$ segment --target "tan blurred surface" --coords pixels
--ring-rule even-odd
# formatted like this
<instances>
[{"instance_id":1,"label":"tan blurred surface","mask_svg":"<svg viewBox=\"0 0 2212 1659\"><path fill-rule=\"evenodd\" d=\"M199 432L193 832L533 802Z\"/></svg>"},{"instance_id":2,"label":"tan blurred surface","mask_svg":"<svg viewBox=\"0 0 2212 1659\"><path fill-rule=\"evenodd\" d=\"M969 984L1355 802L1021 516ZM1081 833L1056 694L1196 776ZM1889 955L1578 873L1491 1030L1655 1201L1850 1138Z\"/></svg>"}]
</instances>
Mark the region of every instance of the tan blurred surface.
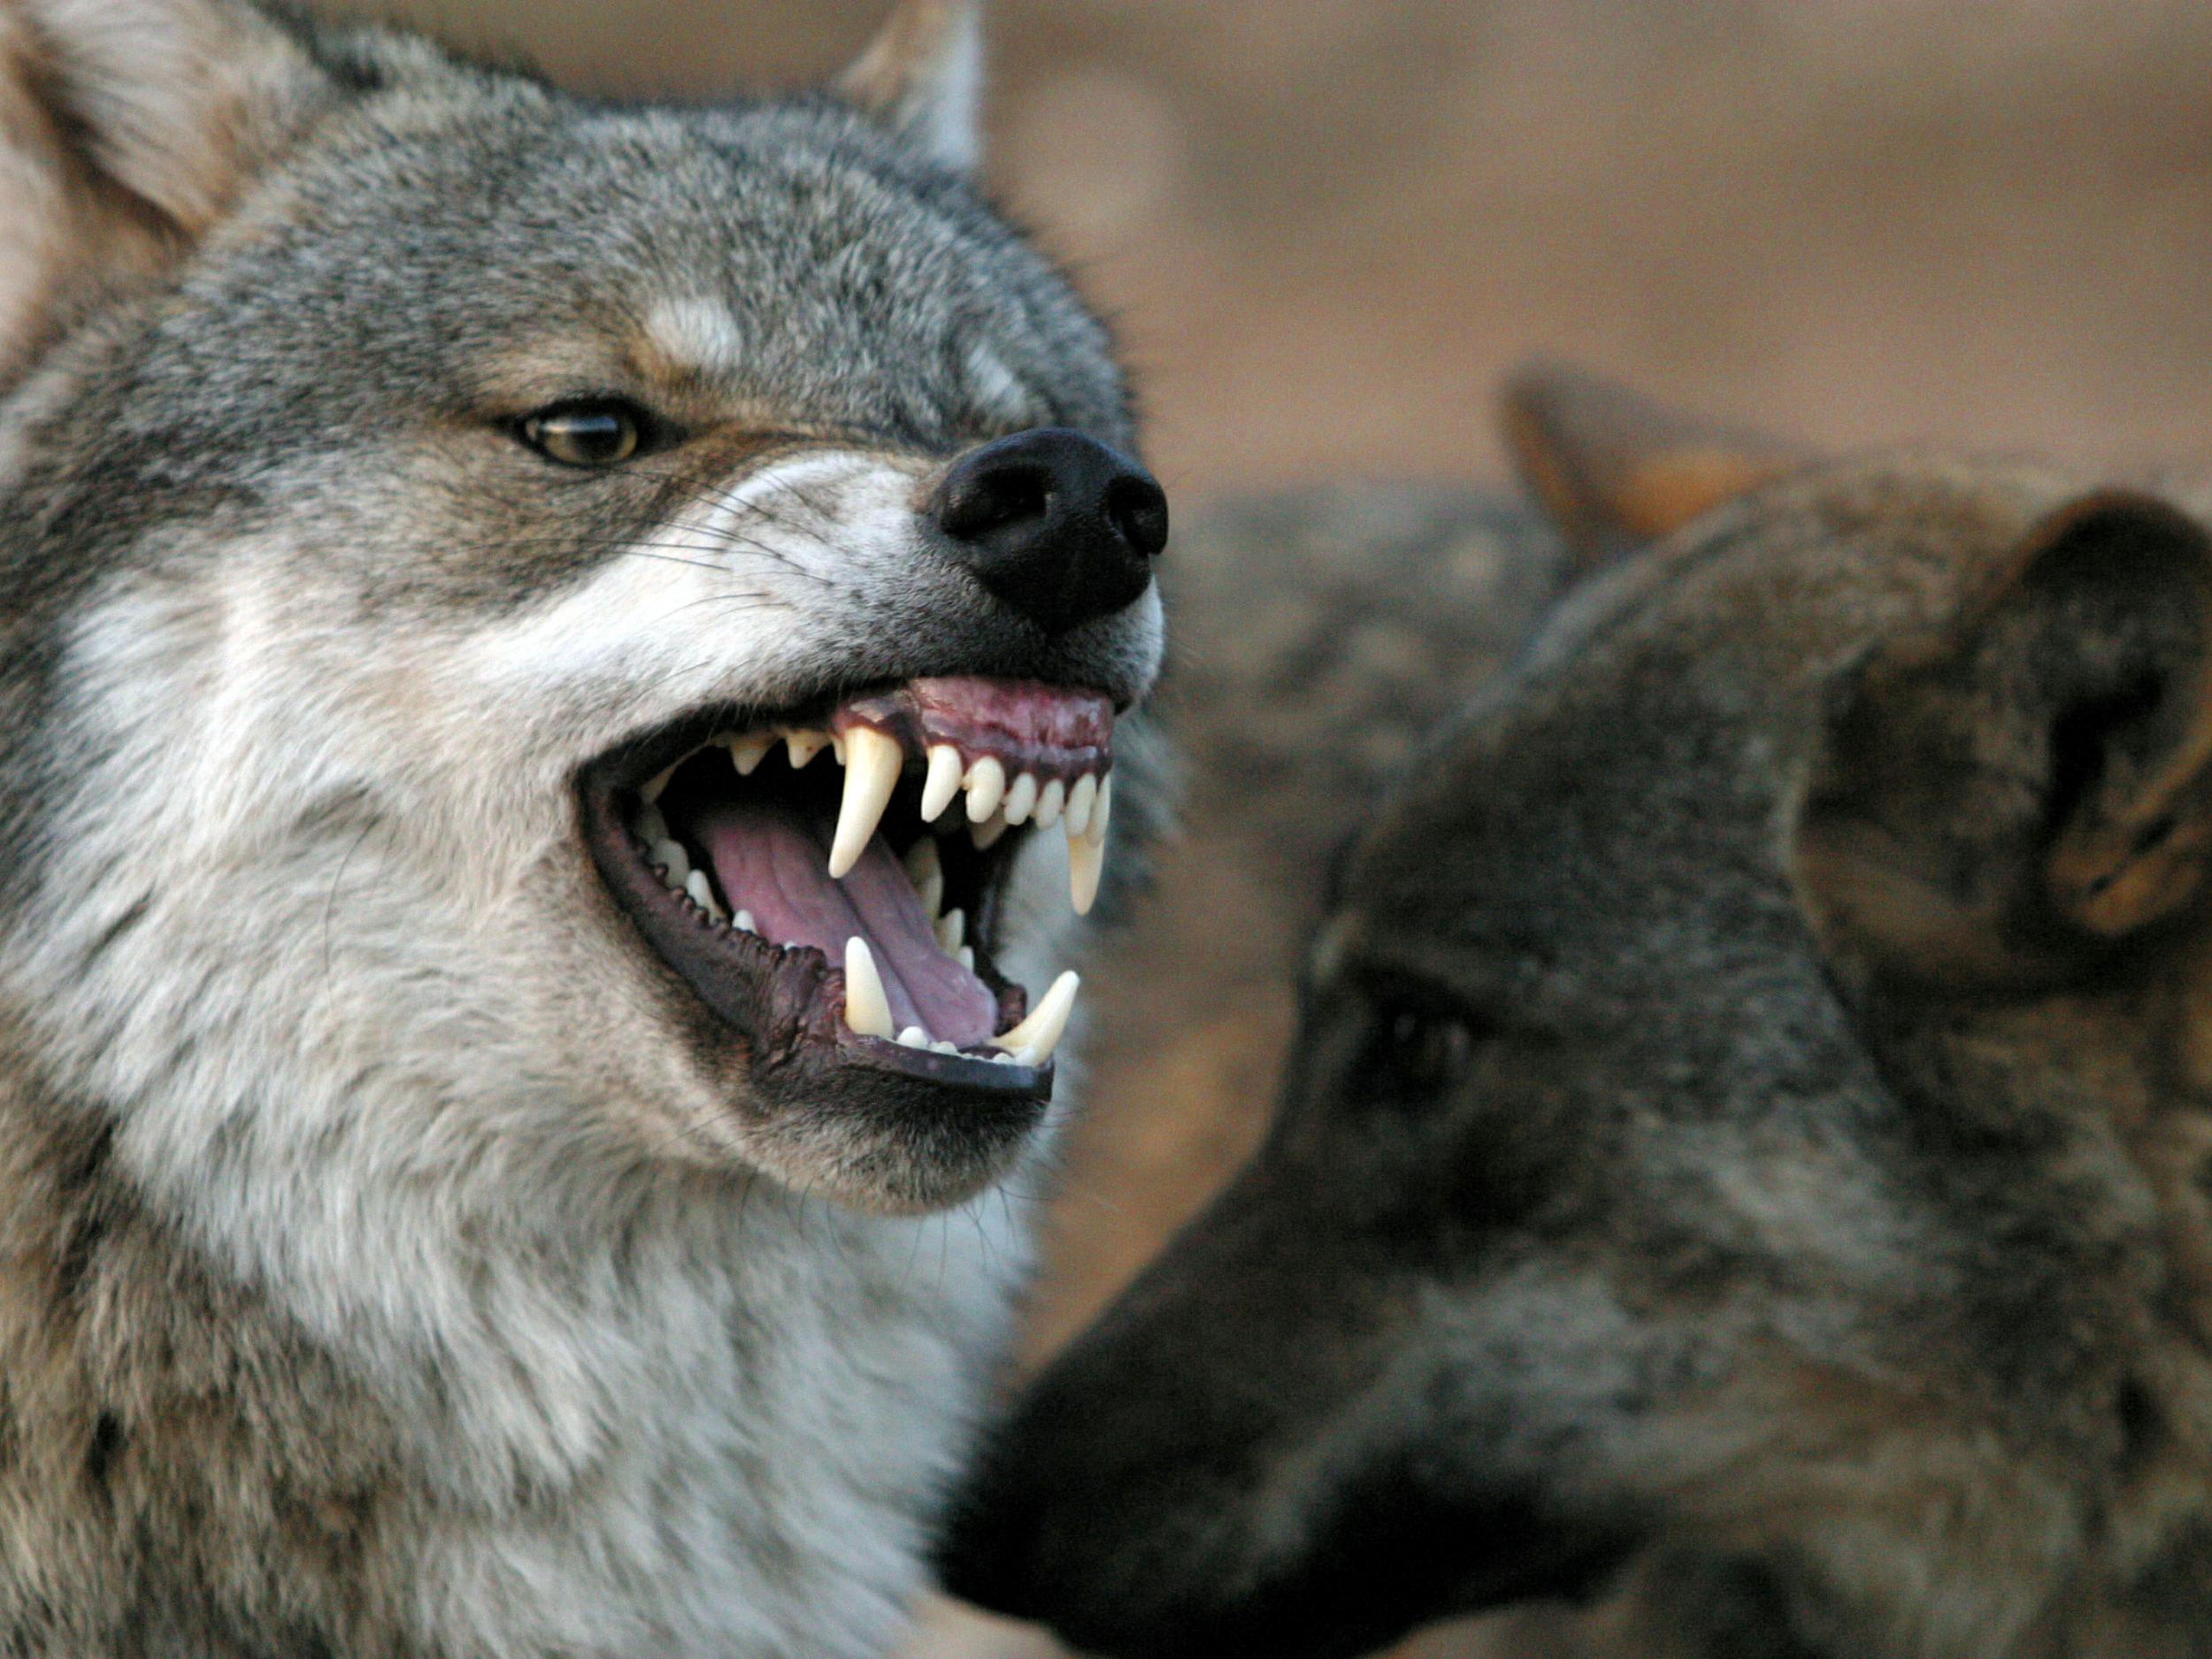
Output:
<instances>
[{"instance_id":1,"label":"tan blurred surface","mask_svg":"<svg viewBox=\"0 0 2212 1659\"><path fill-rule=\"evenodd\" d=\"M1152 410L1153 454L1182 514L1225 492L1343 477L1496 479L1489 391L1510 365L1538 350L1578 357L1679 398L1836 443L1921 437L2136 460L2204 461L2212 443L2212 8L2199 0L996 0L992 182L1116 318ZM1302 526L1237 513L1177 542L1179 706L1200 745L1187 839L1167 852L1154 906L1101 975L1097 1087L1070 1158L1032 1354L1075 1330L1240 1160L1261 1130L1291 1006L1286 975L1323 853L1423 720L1458 698L1524 626L1543 592L1545 559L1502 568L1494 542L1460 534L1477 509L1446 495L1336 503L1394 553L1391 569L1328 569L1335 519ZM572 85L692 93L825 74L857 46L884 7L868 0L357 0L534 57ZM1036 1659L1055 1651L1031 1634L945 1614L924 1643L929 1659ZM1573 1652L1550 1627L1500 1625L1424 1639L1419 1656ZM1300 657L1317 595L1334 620L1323 657ZM1440 609L1407 595L1422 580L1439 587Z\"/></svg>"}]
</instances>

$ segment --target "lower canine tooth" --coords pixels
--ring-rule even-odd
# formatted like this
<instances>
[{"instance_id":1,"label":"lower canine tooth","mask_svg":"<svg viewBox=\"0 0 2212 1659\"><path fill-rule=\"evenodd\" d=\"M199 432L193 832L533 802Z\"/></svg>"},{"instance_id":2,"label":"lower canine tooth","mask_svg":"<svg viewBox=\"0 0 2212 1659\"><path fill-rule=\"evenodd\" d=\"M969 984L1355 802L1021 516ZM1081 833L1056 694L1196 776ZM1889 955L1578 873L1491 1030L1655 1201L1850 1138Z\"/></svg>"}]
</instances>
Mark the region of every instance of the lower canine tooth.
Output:
<instances>
[{"instance_id":1,"label":"lower canine tooth","mask_svg":"<svg viewBox=\"0 0 2212 1659\"><path fill-rule=\"evenodd\" d=\"M664 840L654 844L650 856L653 861L663 868L664 882L672 888L681 889L692 872L687 856L680 844L672 840Z\"/></svg>"},{"instance_id":2,"label":"lower canine tooth","mask_svg":"<svg viewBox=\"0 0 2212 1659\"><path fill-rule=\"evenodd\" d=\"M1111 810L1112 780L1110 774L1101 778L1094 810L1085 830L1085 838L1094 845L1102 846L1107 838Z\"/></svg>"},{"instance_id":3,"label":"lower canine tooth","mask_svg":"<svg viewBox=\"0 0 2212 1659\"><path fill-rule=\"evenodd\" d=\"M1102 844L1094 842L1086 836L1073 834L1071 823L1068 845L1071 903L1078 915L1087 915L1094 906L1101 884L1105 851Z\"/></svg>"},{"instance_id":4,"label":"lower canine tooth","mask_svg":"<svg viewBox=\"0 0 2212 1659\"><path fill-rule=\"evenodd\" d=\"M1071 839L1085 833L1090 823L1098 794L1098 780L1094 774L1087 773L1079 779L1069 793L1066 804L1065 821L1068 833Z\"/></svg>"},{"instance_id":5,"label":"lower canine tooth","mask_svg":"<svg viewBox=\"0 0 2212 1659\"><path fill-rule=\"evenodd\" d=\"M866 726L855 726L847 735L847 763L842 799L827 868L832 879L841 879L854 868L876 831L897 784L903 764L903 750L896 739Z\"/></svg>"},{"instance_id":6,"label":"lower canine tooth","mask_svg":"<svg viewBox=\"0 0 2212 1659\"><path fill-rule=\"evenodd\" d=\"M964 942L964 913L963 910L956 908L946 914L935 926L935 934L940 949L949 956L959 950Z\"/></svg>"},{"instance_id":7,"label":"lower canine tooth","mask_svg":"<svg viewBox=\"0 0 2212 1659\"><path fill-rule=\"evenodd\" d=\"M757 920L752 912L746 910L740 910L733 919L733 926L739 931L752 933L758 933Z\"/></svg>"},{"instance_id":8,"label":"lower canine tooth","mask_svg":"<svg viewBox=\"0 0 2212 1659\"><path fill-rule=\"evenodd\" d=\"M963 776L960 752L953 746L941 744L931 747L928 752L928 770L920 801L920 816L925 822L933 821L948 809L959 791Z\"/></svg>"},{"instance_id":9,"label":"lower canine tooth","mask_svg":"<svg viewBox=\"0 0 2212 1659\"><path fill-rule=\"evenodd\" d=\"M848 1025L858 1034L892 1040L895 1033L883 983L867 942L857 934L848 940L845 954L846 995L846 1018Z\"/></svg>"},{"instance_id":10,"label":"lower canine tooth","mask_svg":"<svg viewBox=\"0 0 2212 1659\"><path fill-rule=\"evenodd\" d=\"M1059 975L1031 1015L1013 1028L991 1039L994 1047L1019 1055L1024 1064L1040 1064L1052 1055L1066 1029L1080 982L1078 973L1069 970Z\"/></svg>"},{"instance_id":11,"label":"lower canine tooth","mask_svg":"<svg viewBox=\"0 0 2212 1659\"><path fill-rule=\"evenodd\" d=\"M972 948L963 946L953 953L963 968L972 973L975 970L975 956Z\"/></svg>"}]
</instances>

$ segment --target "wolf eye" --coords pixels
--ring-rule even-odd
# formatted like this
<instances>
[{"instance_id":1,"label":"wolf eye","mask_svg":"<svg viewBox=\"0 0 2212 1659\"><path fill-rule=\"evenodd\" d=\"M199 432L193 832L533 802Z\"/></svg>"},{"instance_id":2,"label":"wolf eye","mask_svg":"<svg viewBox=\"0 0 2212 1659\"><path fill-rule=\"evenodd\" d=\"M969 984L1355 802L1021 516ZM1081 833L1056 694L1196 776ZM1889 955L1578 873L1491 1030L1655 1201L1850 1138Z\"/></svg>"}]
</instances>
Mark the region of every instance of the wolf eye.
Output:
<instances>
[{"instance_id":1,"label":"wolf eye","mask_svg":"<svg viewBox=\"0 0 2212 1659\"><path fill-rule=\"evenodd\" d=\"M1393 998L1377 1005L1363 1071L1379 1094L1401 1101L1425 1100L1448 1092L1466 1077L1482 1037L1473 1018L1463 1011L1427 1002Z\"/></svg>"},{"instance_id":2,"label":"wolf eye","mask_svg":"<svg viewBox=\"0 0 2212 1659\"><path fill-rule=\"evenodd\" d=\"M561 465L581 468L601 468L617 465L633 457L645 442L649 419L634 406L618 399L568 403L525 417L515 428L520 440L537 452Z\"/></svg>"}]
</instances>

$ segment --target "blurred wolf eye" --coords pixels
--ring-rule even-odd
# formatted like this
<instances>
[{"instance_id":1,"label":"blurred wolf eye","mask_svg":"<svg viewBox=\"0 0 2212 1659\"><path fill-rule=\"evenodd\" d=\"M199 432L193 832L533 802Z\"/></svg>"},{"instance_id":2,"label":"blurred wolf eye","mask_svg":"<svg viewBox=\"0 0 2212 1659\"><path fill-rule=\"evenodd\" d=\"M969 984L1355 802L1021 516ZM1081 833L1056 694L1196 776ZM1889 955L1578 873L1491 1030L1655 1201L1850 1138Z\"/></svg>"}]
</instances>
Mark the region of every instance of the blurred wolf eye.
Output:
<instances>
[{"instance_id":1,"label":"blurred wolf eye","mask_svg":"<svg viewBox=\"0 0 2212 1659\"><path fill-rule=\"evenodd\" d=\"M647 418L637 408L622 401L611 399L561 404L524 418L517 428L518 437L531 448L557 463L579 468L599 468L620 465L636 454L645 441Z\"/></svg>"},{"instance_id":2,"label":"blurred wolf eye","mask_svg":"<svg viewBox=\"0 0 2212 1659\"><path fill-rule=\"evenodd\" d=\"M1473 1021L1466 1014L1445 1008L1394 1000L1378 1006L1366 1069L1377 1087L1399 1100L1425 1098L1447 1092L1463 1079L1473 1061L1479 1038Z\"/></svg>"}]
</instances>

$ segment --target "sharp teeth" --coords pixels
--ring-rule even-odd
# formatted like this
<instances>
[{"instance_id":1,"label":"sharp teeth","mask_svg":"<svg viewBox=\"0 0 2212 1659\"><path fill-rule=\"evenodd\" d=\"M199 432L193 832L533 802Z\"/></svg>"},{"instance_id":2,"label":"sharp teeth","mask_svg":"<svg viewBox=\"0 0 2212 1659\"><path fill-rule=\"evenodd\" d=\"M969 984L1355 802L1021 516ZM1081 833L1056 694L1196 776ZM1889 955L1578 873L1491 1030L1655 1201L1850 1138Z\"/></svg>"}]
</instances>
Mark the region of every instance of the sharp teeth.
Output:
<instances>
[{"instance_id":1,"label":"sharp teeth","mask_svg":"<svg viewBox=\"0 0 2212 1659\"><path fill-rule=\"evenodd\" d=\"M736 772L741 776L749 776L757 768L776 742L774 735L755 733L733 739L729 745Z\"/></svg>"},{"instance_id":2,"label":"sharp teeth","mask_svg":"<svg viewBox=\"0 0 2212 1659\"><path fill-rule=\"evenodd\" d=\"M859 934L849 938L845 954L846 995L846 1021L856 1033L885 1039L894 1039L895 1032L884 986L867 942Z\"/></svg>"},{"instance_id":3,"label":"sharp teeth","mask_svg":"<svg viewBox=\"0 0 2212 1659\"><path fill-rule=\"evenodd\" d=\"M920 896L926 912L934 918L942 904L945 883L939 850L933 838L926 836L911 849L903 862L906 873Z\"/></svg>"},{"instance_id":4,"label":"sharp teeth","mask_svg":"<svg viewBox=\"0 0 2212 1659\"><path fill-rule=\"evenodd\" d=\"M960 789L963 775L961 757L956 747L940 744L928 749L928 771L920 802L920 816L925 822L933 821L948 809Z\"/></svg>"},{"instance_id":5,"label":"sharp teeth","mask_svg":"<svg viewBox=\"0 0 2212 1659\"><path fill-rule=\"evenodd\" d=\"M948 1041L937 1041L929 1045L932 1051L941 1055L956 1056L961 1052L956 1045Z\"/></svg>"},{"instance_id":6,"label":"sharp teeth","mask_svg":"<svg viewBox=\"0 0 2212 1659\"><path fill-rule=\"evenodd\" d=\"M935 925L935 935L940 949L949 956L959 951L964 943L964 911L956 908L949 912Z\"/></svg>"},{"instance_id":7,"label":"sharp teeth","mask_svg":"<svg viewBox=\"0 0 2212 1659\"><path fill-rule=\"evenodd\" d=\"M758 930L757 921L752 912L747 910L740 910L733 919L732 925L736 930L750 933L757 933Z\"/></svg>"},{"instance_id":8,"label":"sharp teeth","mask_svg":"<svg viewBox=\"0 0 2212 1659\"><path fill-rule=\"evenodd\" d=\"M680 890L691 873L688 857L680 844L672 840L664 840L654 844L650 856L652 861L663 868L664 882L672 888Z\"/></svg>"},{"instance_id":9,"label":"sharp teeth","mask_svg":"<svg viewBox=\"0 0 2212 1659\"><path fill-rule=\"evenodd\" d=\"M664 816L656 806L647 805L641 808L635 818L635 828L639 836L649 846L672 839Z\"/></svg>"},{"instance_id":10,"label":"sharp teeth","mask_svg":"<svg viewBox=\"0 0 2212 1659\"><path fill-rule=\"evenodd\" d=\"M1078 915L1087 915L1094 906L1101 884L1105 852L1104 847L1074 833L1071 821L1068 847L1071 903Z\"/></svg>"},{"instance_id":11,"label":"sharp teeth","mask_svg":"<svg viewBox=\"0 0 2212 1659\"><path fill-rule=\"evenodd\" d=\"M1023 773L1014 782L1007 793L1004 804L1004 815L1009 825L1019 825L1026 821L1035 806L1039 796L1039 785L1033 774Z\"/></svg>"},{"instance_id":12,"label":"sharp teeth","mask_svg":"<svg viewBox=\"0 0 2212 1659\"><path fill-rule=\"evenodd\" d=\"M994 1047L1018 1054L1024 1064L1036 1064L1051 1056L1066 1029L1080 981L1076 972L1067 971L1057 978L1033 1012L1017 1026L991 1039Z\"/></svg>"},{"instance_id":13,"label":"sharp teeth","mask_svg":"<svg viewBox=\"0 0 2212 1659\"><path fill-rule=\"evenodd\" d=\"M1098 790L1098 780L1094 774L1086 773L1077 780L1068 797L1065 820L1070 839L1082 835L1087 829L1095 804Z\"/></svg>"},{"instance_id":14,"label":"sharp teeth","mask_svg":"<svg viewBox=\"0 0 2212 1659\"><path fill-rule=\"evenodd\" d=\"M954 951L956 958L964 969L972 973L975 970L975 955L972 949L964 946Z\"/></svg>"},{"instance_id":15,"label":"sharp teeth","mask_svg":"<svg viewBox=\"0 0 2212 1659\"><path fill-rule=\"evenodd\" d=\"M848 762L841 804L827 868L832 879L841 879L852 870L875 833L896 787L903 764L903 752L897 740L872 727L855 726L848 734Z\"/></svg>"},{"instance_id":16,"label":"sharp teeth","mask_svg":"<svg viewBox=\"0 0 2212 1659\"><path fill-rule=\"evenodd\" d=\"M1056 779L1048 781L1039 794L1033 815L1034 822L1041 827L1048 827L1059 821L1063 809L1066 787L1061 780Z\"/></svg>"},{"instance_id":17,"label":"sharp teeth","mask_svg":"<svg viewBox=\"0 0 2212 1659\"><path fill-rule=\"evenodd\" d=\"M1101 778L1094 808L1085 831L1085 839L1095 846L1102 846L1106 842L1111 807L1112 777L1109 774Z\"/></svg>"},{"instance_id":18,"label":"sharp teeth","mask_svg":"<svg viewBox=\"0 0 2212 1659\"><path fill-rule=\"evenodd\" d=\"M978 850L987 850L996 843L1007 832L1010 826L1003 816L995 816L987 821L971 826L971 838Z\"/></svg>"},{"instance_id":19,"label":"sharp teeth","mask_svg":"<svg viewBox=\"0 0 2212 1659\"><path fill-rule=\"evenodd\" d=\"M909 1027L899 1033L896 1041L901 1046L915 1048L926 1048L930 1047L930 1040L926 1031L918 1025Z\"/></svg>"},{"instance_id":20,"label":"sharp teeth","mask_svg":"<svg viewBox=\"0 0 2212 1659\"><path fill-rule=\"evenodd\" d=\"M705 872L695 869L688 875L685 883L685 891L693 902L713 917L719 919L723 913L718 902L714 897Z\"/></svg>"},{"instance_id":21,"label":"sharp teeth","mask_svg":"<svg viewBox=\"0 0 2212 1659\"><path fill-rule=\"evenodd\" d=\"M1006 778L1003 764L995 757L987 757L975 763L967 774L967 815L972 824L981 825L997 811L1005 795Z\"/></svg>"},{"instance_id":22,"label":"sharp teeth","mask_svg":"<svg viewBox=\"0 0 2212 1659\"><path fill-rule=\"evenodd\" d=\"M647 782L641 791L642 801L649 805L655 803L665 789L677 767L672 765Z\"/></svg>"},{"instance_id":23,"label":"sharp teeth","mask_svg":"<svg viewBox=\"0 0 2212 1659\"><path fill-rule=\"evenodd\" d=\"M824 733L794 731L784 734L790 765L795 770L804 769L829 743L828 734Z\"/></svg>"}]
</instances>

